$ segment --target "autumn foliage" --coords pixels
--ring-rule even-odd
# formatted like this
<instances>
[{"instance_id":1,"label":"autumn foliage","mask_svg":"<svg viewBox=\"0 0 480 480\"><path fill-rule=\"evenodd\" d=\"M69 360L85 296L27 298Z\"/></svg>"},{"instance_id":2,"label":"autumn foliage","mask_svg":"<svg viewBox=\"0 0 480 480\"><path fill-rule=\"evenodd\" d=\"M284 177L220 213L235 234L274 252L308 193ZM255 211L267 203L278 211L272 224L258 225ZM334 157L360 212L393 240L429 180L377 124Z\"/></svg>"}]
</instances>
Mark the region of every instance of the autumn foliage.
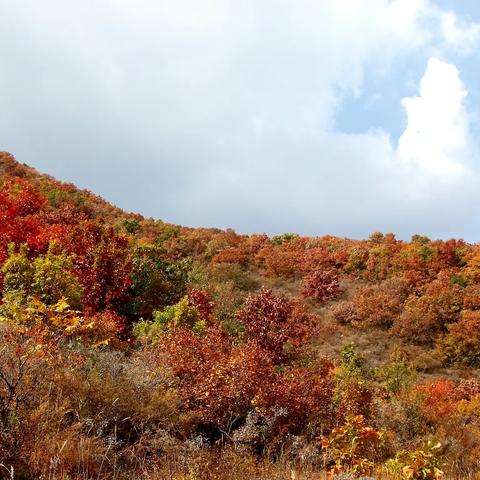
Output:
<instances>
[{"instance_id":1,"label":"autumn foliage","mask_svg":"<svg viewBox=\"0 0 480 480\"><path fill-rule=\"evenodd\" d=\"M353 478L362 474L380 478L469 478L480 469L480 384L477 370L480 364L480 247L460 240L432 240L420 234L404 241L376 231L365 241L328 236L305 238L291 232L275 236L238 234L231 230L181 227L119 210L91 193L57 181L15 161L11 155L0 152L0 469L7 478L96 479L119 478Z\"/></svg>"}]
</instances>

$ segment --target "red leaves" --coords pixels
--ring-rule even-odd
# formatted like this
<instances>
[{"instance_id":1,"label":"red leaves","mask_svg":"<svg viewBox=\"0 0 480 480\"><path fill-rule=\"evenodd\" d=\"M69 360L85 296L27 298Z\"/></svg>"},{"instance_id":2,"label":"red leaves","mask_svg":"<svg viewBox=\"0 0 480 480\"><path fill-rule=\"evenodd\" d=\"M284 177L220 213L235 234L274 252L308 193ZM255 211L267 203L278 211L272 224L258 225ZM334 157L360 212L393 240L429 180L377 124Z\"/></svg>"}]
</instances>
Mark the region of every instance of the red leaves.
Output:
<instances>
[{"instance_id":1,"label":"red leaves","mask_svg":"<svg viewBox=\"0 0 480 480\"><path fill-rule=\"evenodd\" d=\"M223 428L233 419L243 417L248 411L257 407L271 413L275 407L288 409L289 415L289 428L298 427L306 418L319 412L326 412L332 396L331 364L325 361L315 370L310 371L304 368L293 368L282 373L276 372L274 366L289 361L300 353L300 349L312 334L314 318L299 305L281 296L276 296L269 290L263 289L258 296L249 297L245 308L236 315L246 328L245 343L235 344L235 338L224 333L218 324L211 325L202 336L184 328L173 329L162 341L163 348L168 352L174 373L178 376L186 405L195 411L204 422L211 423ZM196 293L197 300L201 297Z\"/></svg>"},{"instance_id":2,"label":"red leaves","mask_svg":"<svg viewBox=\"0 0 480 480\"><path fill-rule=\"evenodd\" d=\"M0 191L0 245L3 251L10 242L21 243L25 242L32 243L32 239L36 237L43 229L35 216L45 203L46 199L32 188L27 182L19 180L4 183Z\"/></svg>"},{"instance_id":3,"label":"red leaves","mask_svg":"<svg viewBox=\"0 0 480 480\"><path fill-rule=\"evenodd\" d=\"M214 303L210 299L210 297L208 293L202 290L196 289L195 288L190 290L188 297L189 305L195 307L199 314L201 319L207 322L209 321L214 309Z\"/></svg>"},{"instance_id":4,"label":"red leaves","mask_svg":"<svg viewBox=\"0 0 480 480\"><path fill-rule=\"evenodd\" d=\"M300 305L292 302L283 296L275 296L272 291L264 288L258 296L248 296L245 309L238 312L237 317L244 325L249 336L256 340L261 348L268 352L274 364L283 363L296 354L295 350L307 342L312 335L316 318L310 314ZM288 343L294 349L289 352L286 347Z\"/></svg>"},{"instance_id":5,"label":"red leaves","mask_svg":"<svg viewBox=\"0 0 480 480\"><path fill-rule=\"evenodd\" d=\"M64 241L68 254L74 254L74 271L78 277L84 289L83 304L88 311L95 312L107 308L113 309L126 298L130 282L129 276L130 270L130 252L127 238L115 234L112 228L107 228L95 223L89 222L84 224L80 224L75 227Z\"/></svg>"},{"instance_id":6,"label":"red leaves","mask_svg":"<svg viewBox=\"0 0 480 480\"><path fill-rule=\"evenodd\" d=\"M261 385L268 381L273 372L268 358L255 342L250 342L235 347L218 326L211 326L204 335L200 336L185 328L174 329L165 339L163 345L170 356L171 365L175 374L181 379L180 389L187 407L195 411L202 421L215 424L224 428L230 419L243 415L251 408L251 403Z\"/></svg>"},{"instance_id":7,"label":"red leaves","mask_svg":"<svg viewBox=\"0 0 480 480\"><path fill-rule=\"evenodd\" d=\"M324 419L328 418L333 391L332 363L325 361L320 362L316 368L310 369L299 367L288 369L284 372L276 372L269 353L262 348L256 340L252 339L243 344L237 345L216 326L211 326L204 335L200 336L185 328L174 329L164 340L163 347L168 352L173 372L180 378L180 388L186 407L196 413L202 422L213 424L224 430L228 428L230 423L242 418L251 410L257 409L270 417L279 409L286 411L286 417L281 419L282 428L292 431L302 427L312 418L319 415Z\"/></svg>"},{"instance_id":8,"label":"red leaves","mask_svg":"<svg viewBox=\"0 0 480 480\"><path fill-rule=\"evenodd\" d=\"M263 389L256 403L260 410L270 415L274 414L278 409L283 409L285 413L280 421L282 427L291 431L295 430L299 431L311 420L321 420L326 423L331 420L332 410L331 405L333 394L333 364L323 359L313 368L296 367L288 369L284 372L276 374L271 385L267 388Z\"/></svg>"},{"instance_id":9,"label":"red leaves","mask_svg":"<svg viewBox=\"0 0 480 480\"><path fill-rule=\"evenodd\" d=\"M338 274L334 269L327 270L317 269L310 274L305 278L302 293L304 296L311 297L320 303L322 303L340 296L342 292L338 278Z\"/></svg>"}]
</instances>

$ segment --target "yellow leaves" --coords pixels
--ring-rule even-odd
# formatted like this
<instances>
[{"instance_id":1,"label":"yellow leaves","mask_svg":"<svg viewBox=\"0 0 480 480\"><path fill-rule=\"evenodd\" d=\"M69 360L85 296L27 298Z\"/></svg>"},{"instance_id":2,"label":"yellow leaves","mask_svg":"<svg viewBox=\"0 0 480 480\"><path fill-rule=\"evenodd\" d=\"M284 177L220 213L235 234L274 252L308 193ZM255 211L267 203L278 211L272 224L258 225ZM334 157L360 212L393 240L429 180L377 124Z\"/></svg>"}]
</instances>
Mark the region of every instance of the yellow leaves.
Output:
<instances>
[{"instance_id":1,"label":"yellow leaves","mask_svg":"<svg viewBox=\"0 0 480 480\"><path fill-rule=\"evenodd\" d=\"M61 298L54 306L54 311L58 313L62 313L66 310L69 309L69 305L66 299L67 298Z\"/></svg>"},{"instance_id":2,"label":"yellow leaves","mask_svg":"<svg viewBox=\"0 0 480 480\"><path fill-rule=\"evenodd\" d=\"M36 297L30 297L26 306L17 305L14 310L11 307L7 313L0 316L0 321L9 323L17 326L21 328L39 328L46 333L70 337L93 337L97 341L91 346L94 348L109 345L113 337L110 331L104 332L97 328L97 323L91 319L87 319L79 312L71 308L66 298L62 298L53 305L47 305Z\"/></svg>"},{"instance_id":3,"label":"yellow leaves","mask_svg":"<svg viewBox=\"0 0 480 480\"><path fill-rule=\"evenodd\" d=\"M110 342L110 339L107 338L107 339L100 341L97 342L92 345L92 348L97 348L101 346L108 346Z\"/></svg>"}]
</instances>

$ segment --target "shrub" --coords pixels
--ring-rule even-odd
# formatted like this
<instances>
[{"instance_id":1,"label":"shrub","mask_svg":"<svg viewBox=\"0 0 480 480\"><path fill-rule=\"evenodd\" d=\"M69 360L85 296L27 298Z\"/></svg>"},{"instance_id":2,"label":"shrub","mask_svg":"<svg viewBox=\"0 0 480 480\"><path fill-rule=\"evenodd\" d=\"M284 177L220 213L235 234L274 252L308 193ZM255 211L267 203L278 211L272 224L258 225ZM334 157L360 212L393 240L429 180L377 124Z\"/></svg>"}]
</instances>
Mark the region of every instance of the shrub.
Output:
<instances>
[{"instance_id":1,"label":"shrub","mask_svg":"<svg viewBox=\"0 0 480 480\"><path fill-rule=\"evenodd\" d=\"M173 261L167 260L161 248L150 245L142 245L134 250L131 271L129 275L131 283L129 287L129 300L123 307L124 314L135 320L141 318L150 319L154 310L176 303L187 293L187 287L191 280L192 268L192 262L188 259Z\"/></svg>"},{"instance_id":2,"label":"shrub","mask_svg":"<svg viewBox=\"0 0 480 480\"><path fill-rule=\"evenodd\" d=\"M366 364L366 360L362 355L358 354L353 343L344 346L342 353L342 363L336 372L335 385L335 395L334 399L336 406L337 416L341 419L350 416L361 415L365 417L370 417L372 413L372 403L374 395L374 389L371 380L371 373Z\"/></svg>"},{"instance_id":3,"label":"shrub","mask_svg":"<svg viewBox=\"0 0 480 480\"><path fill-rule=\"evenodd\" d=\"M284 296L275 296L271 290L263 288L258 296L248 296L245 307L237 313L237 318L244 326L248 336L256 340L261 348L269 354L274 364L283 363L295 357L300 349L313 335L316 317L308 312L302 305L291 301Z\"/></svg>"},{"instance_id":4,"label":"shrub","mask_svg":"<svg viewBox=\"0 0 480 480\"><path fill-rule=\"evenodd\" d=\"M403 305L408 293L408 284L403 278L392 278L385 281L378 285L363 287L359 288L355 293L353 300L353 304L356 312L359 318L358 323L363 326L390 327L401 312Z\"/></svg>"},{"instance_id":5,"label":"shrub","mask_svg":"<svg viewBox=\"0 0 480 480\"><path fill-rule=\"evenodd\" d=\"M342 294L338 278L338 273L334 270L315 270L304 279L302 294L307 297L311 297L320 303L336 298Z\"/></svg>"},{"instance_id":6,"label":"shrub","mask_svg":"<svg viewBox=\"0 0 480 480\"><path fill-rule=\"evenodd\" d=\"M347 300L341 300L341 301L333 303L330 308L330 312L333 317L338 323L346 325L354 323L358 321L359 317L356 310L354 302Z\"/></svg>"},{"instance_id":7,"label":"shrub","mask_svg":"<svg viewBox=\"0 0 480 480\"><path fill-rule=\"evenodd\" d=\"M394 459L390 460L385 464L388 470L398 475L401 479L410 480L434 480L440 478L444 475L443 464L438 457L442 449L442 443L435 441L428 441L423 448L413 451L399 451Z\"/></svg>"},{"instance_id":8,"label":"shrub","mask_svg":"<svg viewBox=\"0 0 480 480\"><path fill-rule=\"evenodd\" d=\"M449 364L462 364L468 366L480 366L480 311L469 311L467 310L462 312L461 318L458 322L448 326L449 333L442 339L438 342L439 348L445 360Z\"/></svg>"},{"instance_id":9,"label":"shrub","mask_svg":"<svg viewBox=\"0 0 480 480\"><path fill-rule=\"evenodd\" d=\"M295 238L276 246L272 245L267 246L257 252L255 259L264 265L266 274L273 277L290 278L294 277L302 273L305 259L305 240L301 238Z\"/></svg>"},{"instance_id":10,"label":"shrub","mask_svg":"<svg viewBox=\"0 0 480 480\"><path fill-rule=\"evenodd\" d=\"M174 329L162 341L162 346L169 356L169 361L174 373L178 376L181 382L180 390L186 408L194 412L201 422L210 424L228 434L234 425L244 417L251 408L252 402L259 390L270 385L273 372L270 359L254 340L237 346L233 345L216 324L208 329L202 337L183 327Z\"/></svg>"},{"instance_id":11,"label":"shrub","mask_svg":"<svg viewBox=\"0 0 480 480\"><path fill-rule=\"evenodd\" d=\"M188 301L189 305L193 307L197 310L200 317L204 322L209 322L215 307L214 303L211 301L209 293L205 291L193 288L189 291L188 296Z\"/></svg>"},{"instance_id":12,"label":"shrub","mask_svg":"<svg viewBox=\"0 0 480 480\"><path fill-rule=\"evenodd\" d=\"M145 342L158 342L165 333L169 330L181 327L188 328L197 333L201 333L205 331L206 323L201 317L197 309L189 304L188 296L184 298L174 305L165 307L163 310L153 312L153 321L147 321L143 320L136 323L133 329L134 335L141 340Z\"/></svg>"},{"instance_id":13,"label":"shrub","mask_svg":"<svg viewBox=\"0 0 480 480\"><path fill-rule=\"evenodd\" d=\"M399 394L402 390L407 389L413 384L416 378L416 373L413 366L399 350L393 351L390 359L386 362L375 369L374 374L375 377L388 392L395 395Z\"/></svg>"},{"instance_id":14,"label":"shrub","mask_svg":"<svg viewBox=\"0 0 480 480\"><path fill-rule=\"evenodd\" d=\"M271 428L275 434L280 435L280 440L283 441L287 433L300 434L308 424L310 430L314 427L327 428L332 424L332 402L334 390L333 364L327 360L322 360L309 367L292 367L276 373L272 379L271 385L262 389L255 400L255 407L263 416L271 419L276 418Z\"/></svg>"},{"instance_id":15,"label":"shrub","mask_svg":"<svg viewBox=\"0 0 480 480\"><path fill-rule=\"evenodd\" d=\"M455 411L457 398L456 397L456 386L454 382L448 379L440 379L424 383L415 387L414 392L420 394L425 415L433 422L437 422L441 419L449 416Z\"/></svg>"},{"instance_id":16,"label":"shrub","mask_svg":"<svg viewBox=\"0 0 480 480\"><path fill-rule=\"evenodd\" d=\"M333 457L335 464L330 471L330 475L334 475L342 472L351 472L356 475L363 475L370 474L373 470L375 464L374 462L380 455L380 448L382 444L384 436L384 432L379 431L367 425L362 415L348 417L344 425L333 429L329 436L322 437L322 447L329 456Z\"/></svg>"},{"instance_id":17,"label":"shrub","mask_svg":"<svg viewBox=\"0 0 480 480\"><path fill-rule=\"evenodd\" d=\"M9 245L9 256L0 271L4 274L3 310L7 310L15 305L27 306L34 297L46 305L54 305L63 297L72 308L79 308L82 294L82 289L78 280L71 272L73 265L71 257L67 256L56 242L51 242L47 254L37 256L33 261L28 259L26 245L22 245L16 254L14 244Z\"/></svg>"},{"instance_id":18,"label":"shrub","mask_svg":"<svg viewBox=\"0 0 480 480\"><path fill-rule=\"evenodd\" d=\"M405 304L404 311L394 322L393 329L393 333L401 337L412 339L414 342L423 343L431 343L443 332L447 331L447 325L455 322L459 319L463 303L463 288L457 284L452 285L450 282L450 276L445 277L441 277L429 284L425 289L422 296L411 295Z\"/></svg>"}]
</instances>

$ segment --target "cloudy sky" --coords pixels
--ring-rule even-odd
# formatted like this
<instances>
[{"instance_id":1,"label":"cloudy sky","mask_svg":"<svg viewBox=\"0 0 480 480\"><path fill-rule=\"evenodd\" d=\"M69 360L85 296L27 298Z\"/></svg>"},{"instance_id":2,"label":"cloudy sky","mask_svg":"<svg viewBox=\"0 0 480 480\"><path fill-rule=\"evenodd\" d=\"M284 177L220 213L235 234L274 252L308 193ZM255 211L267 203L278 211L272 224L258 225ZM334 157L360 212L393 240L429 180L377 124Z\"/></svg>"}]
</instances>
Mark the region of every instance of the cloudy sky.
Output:
<instances>
[{"instance_id":1,"label":"cloudy sky","mask_svg":"<svg viewBox=\"0 0 480 480\"><path fill-rule=\"evenodd\" d=\"M419 232L435 238L462 237L474 242L480 239L480 2L471 0L0 0L0 149L12 152L20 161L99 194L124 209L185 225L231 227L241 232L324 234L363 237L376 230L396 232L402 239Z\"/></svg>"}]
</instances>

